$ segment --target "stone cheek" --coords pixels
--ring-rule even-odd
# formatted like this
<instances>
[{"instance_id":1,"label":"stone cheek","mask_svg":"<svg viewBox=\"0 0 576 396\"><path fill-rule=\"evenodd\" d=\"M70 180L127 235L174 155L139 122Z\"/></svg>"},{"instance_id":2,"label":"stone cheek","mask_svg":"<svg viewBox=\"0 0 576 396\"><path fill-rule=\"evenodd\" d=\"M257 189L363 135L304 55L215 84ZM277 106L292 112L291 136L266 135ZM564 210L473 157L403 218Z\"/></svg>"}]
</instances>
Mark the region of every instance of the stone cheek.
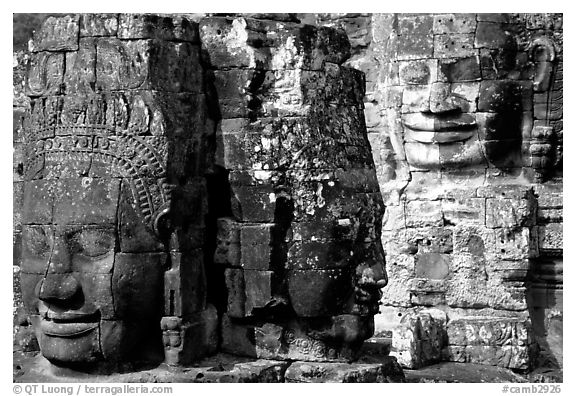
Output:
<instances>
[{"instance_id":1,"label":"stone cheek","mask_svg":"<svg viewBox=\"0 0 576 396\"><path fill-rule=\"evenodd\" d=\"M128 319L133 318L138 318L155 317L161 310L163 267L166 261L166 253L135 254L125 253L117 253L115 259L115 264L112 279L112 289L114 293L114 299L115 309L119 317Z\"/></svg>"}]
</instances>

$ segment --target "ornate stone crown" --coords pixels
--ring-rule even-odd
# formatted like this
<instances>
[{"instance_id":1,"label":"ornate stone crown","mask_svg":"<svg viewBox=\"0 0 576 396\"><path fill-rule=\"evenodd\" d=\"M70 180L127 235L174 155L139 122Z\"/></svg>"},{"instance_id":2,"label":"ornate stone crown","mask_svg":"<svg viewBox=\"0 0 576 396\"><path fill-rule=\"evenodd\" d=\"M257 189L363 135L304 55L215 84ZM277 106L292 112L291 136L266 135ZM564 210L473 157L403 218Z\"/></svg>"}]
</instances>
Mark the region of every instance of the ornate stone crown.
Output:
<instances>
[{"instance_id":1,"label":"ornate stone crown","mask_svg":"<svg viewBox=\"0 0 576 396\"><path fill-rule=\"evenodd\" d=\"M167 139L163 136L152 136L142 124L131 119L124 128L107 122L90 124L86 123L71 123L61 117L62 113L49 108L46 103L51 99L38 99L34 105L30 123L25 126L24 134L25 150L24 176L26 180L39 179L52 179L66 177L72 174L78 177L121 178L128 181L133 195L132 205L136 211L140 213L146 225L157 232L156 223L160 215L168 211L172 187L167 181ZM127 109L133 113L139 113L134 109Z\"/></svg>"}]
</instances>

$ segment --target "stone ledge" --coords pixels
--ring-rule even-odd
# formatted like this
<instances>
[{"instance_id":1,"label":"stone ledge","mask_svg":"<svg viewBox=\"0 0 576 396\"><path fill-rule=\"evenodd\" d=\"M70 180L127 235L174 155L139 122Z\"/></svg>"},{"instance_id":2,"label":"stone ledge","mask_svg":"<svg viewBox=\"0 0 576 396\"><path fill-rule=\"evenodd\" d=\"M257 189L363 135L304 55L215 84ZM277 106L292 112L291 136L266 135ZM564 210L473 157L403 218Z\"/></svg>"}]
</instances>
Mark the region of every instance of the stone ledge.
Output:
<instances>
[{"instance_id":1,"label":"stone ledge","mask_svg":"<svg viewBox=\"0 0 576 396\"><path fill-rule=\"evenodd\" d=\"M416 370L405 370L406 382L411 383L513 383L528 382L525 378L515 373L510 370L498 367L467 363L460 363L444 362Z\"/></svg>"},{"instance_id":2,"label":"stone ledge","mask_svg":"<svg viewBox=\"0 0 576 396\"><path fill-rule=\"evenodd\" d=\"M45 359L38 354L15 352L13 356L13 381L18 383L89 382L98 383L102 382L147 383L271 383L294 382L331 382L335 383L350 382L404 382L404 375L395 358L387 357L366 360L362 363L330 363L296 362L254 359L224 354L219 354L203 360L189 367L173 367L163 364L156 367L143 369L135 372L106 375L102 374L87 374L62 370L57 376Z\"/></svg>"}]
</instances>

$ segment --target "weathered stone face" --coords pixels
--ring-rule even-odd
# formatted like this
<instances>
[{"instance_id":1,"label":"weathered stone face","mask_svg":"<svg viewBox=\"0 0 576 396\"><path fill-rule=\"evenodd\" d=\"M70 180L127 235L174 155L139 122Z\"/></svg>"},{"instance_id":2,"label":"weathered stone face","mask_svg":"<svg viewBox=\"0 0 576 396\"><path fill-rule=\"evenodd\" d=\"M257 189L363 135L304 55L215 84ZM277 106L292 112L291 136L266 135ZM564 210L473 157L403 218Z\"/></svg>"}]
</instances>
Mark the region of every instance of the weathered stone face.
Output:
<instances>
[{"instance_id":1,"label":"weathered stone face","mask_svg":"<svg viewBox=\"0 0 576 396\"><path fill-rule=\"evenodd\" d=\"M176 365L199 357L215 347L214 333L217 320L214 309L207 307L202 247L205 207L205 182L203 178L210 154L207 136L211 133L203 90L203 73L199 62L196 24L180 18L118 14L101 14L48 19L37 36L27 78L27 93L31 99L31 107L24 120L24 149L23 251L21 276L23 297L38 339L42 355L54 364L82 370L105 368L115 370L119 364L164 361ZM58 66L64 58L67 63L66 70Z\"/></svg>"},{"instance_id":2,"label":"weathered stone face","mask_svg":"<svg viewBox=\"0 0 576 396\"><path fill-rule=\"evenodd\" d=\"M362 103L364 79L362 73L340 65L349 57L350 45L342 31L284 22L224 17L203 19L200 24L200 38L205 50L205 59L213 69L214 85L222 119L219 125L220 150L216 162L226 170L231 194L231 209L234 219L221 219L215 261L224 266L228 293L227 313L223 325L223 349L235 353L271 358L325 361L353 359L363 340L371 336L373 329L372 317L378 310L379 291L387 282L380 232L383 207L365 128Z\"/></svg>"},{"instance_id":3,"label":"weathered stone face","mask_svg":"<svg viewBox=\"0 0 576 396\"><path fill-rule=\"evenodd\" d=\"M133 200L131 192L120 187L124 181L118 177L108 179L85 177L64 179L38 179L27 182L24 200L22 281L24 301L36 331L42 354L52 362L65 365L95 362L101 360L119 361L131 355L134 345L147 342L148 334L158 334L160 317L162 312L162 278L166 263L166 253L162 253L161 244L151 245L147 252L125 253L119 249L121 236L130 234L137 238L157 240L152 230L144 228L142 216L133 216L129 223L119 221L119 214L127 211L120 202Z\"/></svg>"},{"instance_id":4,"label":"weathered stone face","mask_svg":"<svg viewBox=\"0 0 576 396\"><path fill-rule=\"evenodd\" d=\"M383 78L383 106L392 111L388 124L390 133L397 135L392 139L402 142L402 152L398 153L413 170L484 168L492 167L505 168L522 167L524 163L521 157L522 142L530 139L534 91L541 89L542 81L550 81L551 74L534 66L535 58L532 53L520 48L518 35L513 26L502 21L484 21L475 14L397 15L395 59L391 72ZM547 48L552 54L543 56L549 60L554 58L554 48Z\"/></svg>"},{"instance_id":5,"label":"weathered stone face","mask_svg":"<svg viewBox=\"0 0 576 396\"><path fill-rule=\"evenodd\" d=\"M470 339L458 341L451 332L445 339L429 340L415 336L421 319L419 312L426 307L439 308L447 314L447 325L461 319L465 328L483 333L478 324L507 317L512 327L521 325L530 333L533 327L524 325L528 319L535 319L530 311L530 283L538 266L535 259L540 256L536 213L542 199L533 193L555 170L554 145L561 146L562 126L556 100L561 94L562 61L561 56L561 17L548 14L439 14L421 15L398 14L383 16L390 22L388 34L374 45L382 64L379 83L382 92L378 99L383 107L382 141L388 139L395 156L378 160L390 163L394 171L380 176L382 191L396 192L388 195L382 235L392 282L382 296L388 318L406 317L394 328L399 356L408 368L444 359L482 362L526 370L534 360L534 337L509 347L476 345ZM546 111L539 105L544 97L548 99ZM429 354L425 349L430 347L440 353ZM533 19L546 26L535 27Z\"/></svg>"}]
</instances>

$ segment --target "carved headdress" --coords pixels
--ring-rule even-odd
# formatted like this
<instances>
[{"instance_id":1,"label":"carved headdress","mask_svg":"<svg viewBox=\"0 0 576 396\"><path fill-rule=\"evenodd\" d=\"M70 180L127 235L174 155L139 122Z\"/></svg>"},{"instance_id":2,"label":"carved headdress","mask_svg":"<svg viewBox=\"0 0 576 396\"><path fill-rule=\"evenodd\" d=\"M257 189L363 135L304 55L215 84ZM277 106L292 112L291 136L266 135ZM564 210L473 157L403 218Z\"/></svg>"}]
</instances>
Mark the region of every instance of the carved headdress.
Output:
<instances>
[{"instance_id":1,"label":"carved headdress","mask_svg":"<svg viewBox=\"0 0 576 396\"><path fill-rule=\"evenodd\" d=\"M141 214L145 225L158 232L156 223L160 215L169 209L172 187L167 181L167 139L159 133L153 136L154 129L148 127L150 120L149 111L140 96L134 94L131 100L122 93L108 95L94 95L89 97L65 96L55 96L33 100L31 104L31 114L25 127L24 136L26 148L24 174L26 180L39 179L50 179L70 177L123 178L129 182L133 196L132 204L137 212Z\"/></svg>"}]
</instances>

